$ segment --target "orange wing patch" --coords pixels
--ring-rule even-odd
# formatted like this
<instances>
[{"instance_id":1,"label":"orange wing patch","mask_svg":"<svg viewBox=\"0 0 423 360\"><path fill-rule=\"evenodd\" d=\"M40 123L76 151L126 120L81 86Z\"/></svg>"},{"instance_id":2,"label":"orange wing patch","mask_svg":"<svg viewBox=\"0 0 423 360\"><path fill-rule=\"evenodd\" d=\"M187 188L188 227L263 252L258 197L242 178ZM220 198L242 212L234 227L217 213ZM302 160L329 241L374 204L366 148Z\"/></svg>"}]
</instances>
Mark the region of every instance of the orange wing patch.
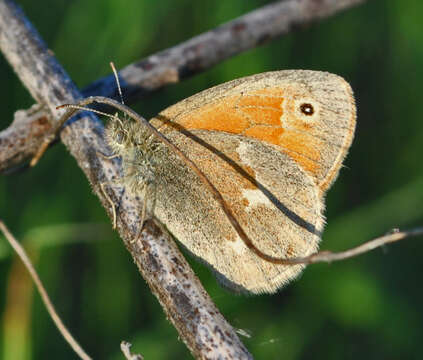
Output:
<instances>
[{"instance_id":1,"label":"orange wing patch","mask_svg":"<svg viewBox=\"0 0 423 360\"><path fill-rule=\"evenodd\" d=\"M258 126L253 126L245 130L244 135L248 137L259 139L268 143L276 145L280 145L280 140L281 136L284 131L281 127L272 127L260 125L256 125Z\"/></svg>"},{"instance_id":2,"label":"orange wing patch","mask_svg":"<svg viewBox=\"0 0 423 360\"><path fill-rule=\"evenodd\" d=\"M262 91L255 92L251 94L244 94L239 98L238 103L239 106L264 107L268 107L277 110L277 109L282 110L282 106L281 105L284 99L280 91L275 91L268 89L266 93Z\"/></svg>"},{"instance_id":3,"label":"orange wing patch","mask_svg":"<svg viewBox=\"0 0 423 360\"><path fill-rule=\"evenodd\" d=\"M300 119L296 119L294 114L289 113L285 114L289 119L289 130L281 120L284 113L283 105L286 100L281 89L266 88L248 93L244 93L240 95L227 97L218 101L203 105L195 111L184 114L174 120L185 129L190 130L198 129L205 130L222 131L235 134L243 135L263 141L277 146L294 160L306 171L314 175L318 174L320 167L320 155L319 150L321 141L307 133L312 125L305 123ZM291 106L286 107L291 111Z\"/></svg>"},{"instance_id":4,"label":"orange wing patch","mask_svg":"<svg viewBox=\"0 0 423 360\"><path fill-rule=\"evenodd\" d=\"M243 94L236 103L236 109L246 115L250 121L250 126L257 124L281 126L281 118L283 114L283 110L282 106L284 99L280 90L278 89L265 89L249 94Z\"/></svg>"},{"instance_id":5,"label":"orange wing patch","mask_svg":"<svg viewBox=\"0 0 423 360\"><path fill-rule=\"evenodd\" d=\"M262 90L256 94L245 94L237 96L226 97L224 100L207 104L193 112L185 114L178 118L176 122L188 130L197 129L220 131L237 134L242 134L249 128L257 124L276 126L281 126L281 117L283 113L282 107L283 97L275 96L275 92L269 89L266 96ZM260 136L255 137L264 141ZM277 94L281 91L276 91Z\"/></svg>"},{"instance_id":6,"label":"orange wing patch","mask_svg":"<svg viewBox=\"0 0 423 360\"><path fill-rule=\"evenodd\" d=\"M282 109L276 109L264 107L255 107L249 106L251 107L242 107L237 110L241 112L249 119L250 125L257 124L271 125L275 126L280 126L281 124Z\"/></svg>"},{"instance_id":7,"label":"orange wing patch","mask_svg":"<svg viewBox=\"0 0 423 360\"><path fill-rule=\"evenodd\" d=\"M249 122L248 118L233 111L237 98L233 97L220 102L213 103L205 105L195 111L183 115L176 120L177 123L188 130L198 129L207 130L222 131L230 133L240 134L249 126Z\"/></svg>"},{"instance_id":8,"label":"orange wing patch","mask_svg":"<svg viewBox=\"0 0 423 360\"><path fill-rule=\"evenodd\" d=\"M278 145L306 171L316 176L320 168L319 162L321 157L319 149L322 146L316 138L311 136L293 131L286 131L284 135L280 137L280 141Z\"/></svg>"}]
</instances>

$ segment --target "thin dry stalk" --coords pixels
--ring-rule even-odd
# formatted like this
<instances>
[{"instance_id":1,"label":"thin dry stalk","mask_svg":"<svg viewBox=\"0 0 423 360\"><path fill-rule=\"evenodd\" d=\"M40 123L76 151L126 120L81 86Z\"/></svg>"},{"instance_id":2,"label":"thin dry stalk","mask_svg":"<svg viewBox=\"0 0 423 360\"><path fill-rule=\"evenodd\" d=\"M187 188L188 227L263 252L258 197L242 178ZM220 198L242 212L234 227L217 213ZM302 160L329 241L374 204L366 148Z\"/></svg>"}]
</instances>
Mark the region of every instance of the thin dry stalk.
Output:
<instances>
[{"instance_id":1,"label":"thin dry stalk","mask_svg":"<svg viewBox=\"0 0 423 360\"><path fill-rule=\"evenodd\" d=\"M28 271L36 287L49 314L59 331L65 339L66 341L82 360L91 360L91 358L82 348L74 338L70 332L66 327L57 313L37 273L24 249L11 233L3 221L0 219L0 230L4 235L5 237L19 257Z\"/></svg>"}]
</instances>

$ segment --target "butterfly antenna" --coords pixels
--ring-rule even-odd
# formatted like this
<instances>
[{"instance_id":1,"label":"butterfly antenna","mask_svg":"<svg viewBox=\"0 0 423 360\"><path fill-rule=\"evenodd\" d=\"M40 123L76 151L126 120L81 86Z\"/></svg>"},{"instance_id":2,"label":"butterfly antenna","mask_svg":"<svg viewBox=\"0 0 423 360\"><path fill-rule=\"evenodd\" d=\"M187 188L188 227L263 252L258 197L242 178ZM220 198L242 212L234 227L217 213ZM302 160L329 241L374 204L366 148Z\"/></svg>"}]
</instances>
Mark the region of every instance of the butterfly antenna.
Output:
<instances>
[{"instance_id":1,"label":"butterfly antenna","mask_svg":"<svg viewBox=\"0 0 423 360\"><path fill-rule=\"evenodd\" d=\"M57 106L56 109L64 108L68 108L78 110L89 111L97 114L102 115L115 120L119 122L123 129L123 124L122 122L117 115L117 113L113 115L94 109L85 106L81 106L72 104L62 104L64 105Z\"/></svg>"},{"instance_id":2,"label":"butterfly antenna","mask_svg":"<svg viewBox=\"0 0 423 360\"><path fill-rule=\"evenodd\" d=\"M123 98L122 92L119 79L118 73L113 62L110 62L110 65L112 69L117 85L120 98L121 102L123 105L125 104Z\"/></svg>"}]
</instances>

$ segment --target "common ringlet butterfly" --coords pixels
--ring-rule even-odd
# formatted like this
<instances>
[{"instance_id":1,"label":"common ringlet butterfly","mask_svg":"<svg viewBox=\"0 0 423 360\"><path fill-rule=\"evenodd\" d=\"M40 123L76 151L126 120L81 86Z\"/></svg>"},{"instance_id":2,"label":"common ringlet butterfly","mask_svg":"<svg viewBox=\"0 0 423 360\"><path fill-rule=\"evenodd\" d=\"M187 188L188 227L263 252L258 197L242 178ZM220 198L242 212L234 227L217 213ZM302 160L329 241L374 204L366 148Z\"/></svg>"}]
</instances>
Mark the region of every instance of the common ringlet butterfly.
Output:
<instances>
[{"instance_id":1,"label":"common ringlet butterfly","mask_svg":"<svg viewBox=\"0 0 423 360\"><path fill-rule=\"evenodd\" d=\"M272 257L286 259L306 256L317 251L324 224L324 195L336 178L354 136L356 111L351 87L340 77L326 72L291 70L264 73L231 81L204 91L180 102L163 111L150 122L187 155L215 186L256 248ZM122 180L131 192L147 201L148 212L156 217L187 250L211 268L224 286L234 291L252 293L272 293L299 274L305 265L281 265L266 261L248 248L201 179L173 152L161 143L141 123L113 117L106 129L106 137L113 152L122 158L124 173Z\"/></svg>"}]
</instances>

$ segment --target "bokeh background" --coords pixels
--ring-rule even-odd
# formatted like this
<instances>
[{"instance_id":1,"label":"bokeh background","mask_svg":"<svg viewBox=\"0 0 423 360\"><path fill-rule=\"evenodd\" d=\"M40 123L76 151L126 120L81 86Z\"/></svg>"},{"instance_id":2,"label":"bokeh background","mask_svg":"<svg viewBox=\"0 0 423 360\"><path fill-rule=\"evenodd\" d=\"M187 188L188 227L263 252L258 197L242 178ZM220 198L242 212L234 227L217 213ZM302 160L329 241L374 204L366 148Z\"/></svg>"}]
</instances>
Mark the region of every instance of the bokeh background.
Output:
<instances>
[{"instance_id":1,"label":"bokeh background","mask_svg":"<svg viewBox=\"0 0 423 360\"><path fill-rule=\"evenodd\" d=\"M423 224L423 2L416 0L373 0L319 23L309 26L231 59L202 74L153 94L134 106L145 118L183 98L209 87L242 76L278 69L312 69L329 71L345 77L354 88L358 109L358 122L355 140L339 178L327 196L327 227L323 236L322 249L339 250L351 247L396 228L409 228ZM149 359L183 359L191 356L164 315L158 303L143 281L80 170L62 145L58 144L49 151L36 168L21 174L0 177L0 215L19 239L28 246L39 273L65 322L87 351L96 358L123 359L118 345L123 338L134 344L133 349ZM192 265L219 308L232 325L247 334L242 340L257 359L422 359L423 319L422 261L423 243L421 238L408 240L341 263L312 265L307 268L302 277L275 295L248 297L233 295L221 289L207 269L193 261ZM269 2L256 0L209 1L85 0L21 0L23 9L78 86L83 87L110 72L108 63L112 59L119 68L138 59L176 44ZM74 355L54 326L25 272L4 239L0 237L0 359L75 359ZM15 110L29 107L33 101L4 59L0 56L0 75L1 129L8 126Z\"/></svg>"}]
</instances>

